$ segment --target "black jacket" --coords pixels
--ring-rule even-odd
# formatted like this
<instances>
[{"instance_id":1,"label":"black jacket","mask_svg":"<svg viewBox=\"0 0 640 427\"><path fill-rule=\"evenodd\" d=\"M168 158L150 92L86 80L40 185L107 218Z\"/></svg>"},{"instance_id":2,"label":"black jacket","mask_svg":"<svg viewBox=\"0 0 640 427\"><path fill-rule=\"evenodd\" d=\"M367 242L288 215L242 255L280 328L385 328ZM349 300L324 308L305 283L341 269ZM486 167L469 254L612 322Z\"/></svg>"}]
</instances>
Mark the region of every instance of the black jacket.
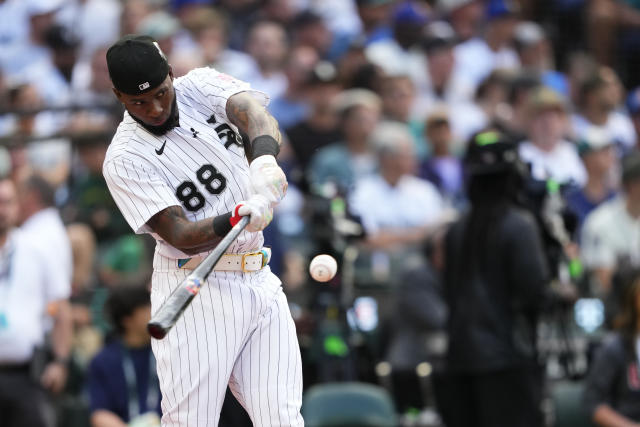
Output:
<instances>
[{"instance_id":1,"label":"black jacket","mask_svg":"<svg viewBox=\"0 0 640 427\"><path fill-rule=\"evenodd\" d=\"M473 262L467 258L470 252L465 246L465 232L469 227L470 216L466 215L451 227L445 238L445 264L444 278L445 298L449 307L449 317L447 327L449 346L447 356L448 370L457 373L480 373L521 366L534 362L536 357L535 342L537 318L546 303L549 278L549 271L543 251L539 229L532 215L528 212L512 206L507 208L483 233L485 237L479 244L482 249L476 252L483 261Z\"/></svg>"}]
</instances>

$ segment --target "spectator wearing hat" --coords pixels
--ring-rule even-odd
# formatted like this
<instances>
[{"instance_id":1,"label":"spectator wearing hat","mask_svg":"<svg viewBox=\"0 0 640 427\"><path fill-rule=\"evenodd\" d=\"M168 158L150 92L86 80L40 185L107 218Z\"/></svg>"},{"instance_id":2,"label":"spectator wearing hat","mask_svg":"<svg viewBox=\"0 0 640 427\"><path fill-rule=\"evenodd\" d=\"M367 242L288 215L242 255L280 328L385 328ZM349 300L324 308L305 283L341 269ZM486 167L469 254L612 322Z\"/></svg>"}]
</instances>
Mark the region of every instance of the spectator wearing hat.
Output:
<instances>
[{"instance_id":1,"label":"spectator wearing hat","mask_svg":"<svg viewBox=\"0 0 640 427\"><path fill-rule=\"evenodd\" d=\"M426 57L427 63L428 86L422 89L419 94L418 109L427 108L439 102L452 106L456 104L471 102L475 88L474 82L470 81L461 70L459 62L454 54L455 41L455 33L449 24L443 21L435 21L425 27L424 35L421 46Z\"/></svg>"},{"instance_id":2,"label":"spectator wearing hat","mask_svg":"<svg viewBox=\"0 0 640 427\"><path fill-rule=\"evenodd\" d=\"M538 226L532 214L517 207L517 193L522 190L524 167L518 157L517 146L513 141L493 129L473 135L464 158L467 192L472 207L448 229L444 238L444 260L443 285L445 300L449 309L447 321L448 346L446 358L447 379L441 383L442 403L440 407L446 427L495 427L499 426L536 427L543 425L541 411L543 375L536 348L537 321L546 303L547 287L550 276Z\"/></svg>"},{"instance_id":3,"label":"spectator wearing hat","mask_svg":"<svg viewBox=\"0 0 640 427\"><path fill-rule=\"evenodd\" d=\"M455 49L456 60L462 70L470 81L477 85L495 69L517 69L520 64L516 53L511 46L513 39L513 32L518 21L517 16L518 11L516 3L510 0L491 0L485 3L486 28L481 37L475 37L457 45Z\"/></svg>"},{"instance_id":4,"label":"spectator wearing hat","mask_svg":"<svg viewBox=\"0 0 640 427\"><path fill-rule=\"evenodd\" d=\"M351 89L341 93L336 100L335 111L339 118L342 140L322 148L313 156L309 169L309 181L311 185L318 188L330 181L339 189L341 194L347 194L352 191L356 182L376 170L376 160L368 144L368 140L379 121L381 112L381 102L379 97L373 92L363 89Z\"/></svg>"},{"instance_id":5,"label":"spectator wearing hat","mask_svg":"<svg viewBox=\"0 0 640 427\"><path fill-rule=\"evenodd\" d=\"M635 147L637 139L632 122L626 114L617 110L621 101L618 88L620 83L612 69L600 69L597 73L586 79L580 86L578 112L572 115L571 120L572 130L577 139L591 126L605 127L615 141L621 153L626 153Z\"/></svg>"},{"instance_id":6,"label":"spectator wearing hat","mask_svg":"<svg viewBox=\"0 0 640 427\"><path fill-rule=\"evenodd\" d=\"M581 254L584 266L589 269L595 281L595 286L593 290L596 294L605 298L609 296L612 286L612 277L615 270L622 266L640 266L640 153L634 151L622 159L621 194L613 199L600 205L587 216L582 229L581 240Z\"/></svg>"},{"instance_id":7,"label":"spectator wearing hat","mask_svg":"<svg viewBox=\"0 0 640 427\"><path fill-rule=\"evenodd\" d=\"M479 0L438 0L436 3L436 12L451 24L456 34L458 40L462 43L479 36L479 32L483 18L483 3Z\"/></svg>"},{"instance_id":8,"label":"spectator wearing hat","mask_svg":"<svg viewBox=\"0 0 640 427\"><path fill-rule=\"evenodd\" d=\"M288 145L283 148L282 159L292 164L304 175L312 157L319 148L340 140L340 134L338 128L338 119L334 107L334 100L341 91L341 85L338 81L335 67L327 61L320 61L313 69L306 87L306 92L310 105L310 112L306 118L289 127L286 132ZM292 176L293 181L297 179Z\"/></svg>"},{"instance_id":9,"label":"spectator wearing hat","mask_svg":"<svg viewBox=\"0 0 640 427\"><path fill-rule=\"evenodd\" d=\"M356 0L357 11L361 21L362 27L362 33L365 38L365 44L369 44L378 41L393 38L390 22L391 12L395 0Z\"/></svg>"},{"instance_id":10,"label":"spectator wearing hat","mask_svg":"<svg viewBox=\"0 0 640 427\"><path fill-rule=\"evenodd\" d=\"M587 172L587 180L584 186L572 189L565 196L568 207L576 216L578 221L578 234L585 219L589 213L603 203L614 198L617 193L616 189L617 179L612 173L616 171L616 164L615 143L605 129L593 127L578 141L578 152Z\"/></svg>"},{"instance_id":11,"label":"spectator wearing hat","mask_svg":"<svg viewBox=\"0 0 640 427\"><path fill-rule=\"evenodd\" d=\"M426 66L426 59L424 53L420 47L422 32L429 19L428 13L425 6L418 2L403 1L394 10L391 23L393 32L393 38L388 38L371 43L366 47L365 52L367 59L381 68L389 75L409 75L417 88L422 88L428 85L428 76L425 72Z\"/></svg>"},{"instance_id":12,"label":"spectator wearing hat","mask_svg":"<svg viewBox=\"0 0 640 427\"><path fill-rule=\"evenodd\" d=\"M553 47L543 29L539 24L531 21L525 21L517 24L514 31L514 44L522 69L526 72L538 77L543 84L547 86L566 97L569 97L569 85L568 80L565 75L555 70L554 61Z\"/></svg>"},{"instance_id":13,"label":"spectator wearing hat","mask_svg":"<svg viewBox=\"0 0 640 427\"><path fill-rule=\"evenodd\" d=\"M575 144L564 139L566 131L566 107L565 100L550 88L540 87L531 93L528 100L528 139L522 142L519 147L519 152L522 160L530 165L532 177L538 180L552 179L561 184L566 184L582 186L586 181L586 173L577 152Z\"/></svg>"}]
</instances>

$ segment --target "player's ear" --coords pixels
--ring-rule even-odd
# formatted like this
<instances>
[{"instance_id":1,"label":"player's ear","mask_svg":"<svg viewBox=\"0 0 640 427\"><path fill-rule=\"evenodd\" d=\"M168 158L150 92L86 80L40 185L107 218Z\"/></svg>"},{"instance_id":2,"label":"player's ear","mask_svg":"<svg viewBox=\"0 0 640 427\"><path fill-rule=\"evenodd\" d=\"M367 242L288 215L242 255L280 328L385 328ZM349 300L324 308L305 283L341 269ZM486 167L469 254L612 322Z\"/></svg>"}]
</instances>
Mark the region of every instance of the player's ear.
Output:
<instances>
[{"instance_id":1,"label":"player's ear","mask_svg":"<svg viewBox=\"0 0 640 427\"><path fill-rule=\"evenodd\" d=\"M171 65L169 65L169 75L172 81L174 80L174 76L173 71Z\"/></svg>"}]
</instances>

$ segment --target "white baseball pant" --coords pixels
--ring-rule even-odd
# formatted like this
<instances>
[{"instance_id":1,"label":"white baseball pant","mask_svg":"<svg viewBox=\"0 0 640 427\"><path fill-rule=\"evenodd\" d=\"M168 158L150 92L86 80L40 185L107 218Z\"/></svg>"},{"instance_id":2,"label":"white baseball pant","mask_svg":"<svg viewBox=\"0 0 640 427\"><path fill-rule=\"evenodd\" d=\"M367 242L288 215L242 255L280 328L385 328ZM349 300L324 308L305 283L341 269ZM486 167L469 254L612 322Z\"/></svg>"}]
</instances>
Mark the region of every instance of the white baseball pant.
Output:
<instances>
[{"instance_id":1,"label":"white baseball pant","mask_svg":"<svg viewBox=\"0 0 640 427\"><path fill-rule=\"evenodd\" d=\"M302 373L300 352L293 320L279 279L266 267L259 271L250 273L214 271L172 329L163 340L152 340L162 395L162 427L216 427L218 423L227 385L251 417L254 426L303 426L304 422L300 413L302 398ZM177 260L164 257L155 252L151 299L153 313L163 303L171 292L192 271L177 268Z\"/></svg>"}]
</instances>

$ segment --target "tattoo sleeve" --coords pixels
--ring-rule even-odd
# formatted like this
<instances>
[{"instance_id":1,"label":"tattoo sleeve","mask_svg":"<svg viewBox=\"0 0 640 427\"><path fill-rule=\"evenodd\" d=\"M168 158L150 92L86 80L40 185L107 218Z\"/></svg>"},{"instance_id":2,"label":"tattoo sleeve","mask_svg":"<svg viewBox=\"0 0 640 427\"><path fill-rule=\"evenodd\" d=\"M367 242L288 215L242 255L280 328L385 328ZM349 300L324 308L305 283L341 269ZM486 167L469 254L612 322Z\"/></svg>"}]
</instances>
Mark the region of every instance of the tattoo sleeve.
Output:
<instances>
[{"instance_id":1,"label":"tattoo sleeve","mask_svg":"<svg viewBox=\"0 0 640 427\"><path fill-rule=\"evenodd\" d=\"M214 232L213 223L213 217L193 222L188 220L185 215L183 209L179 206L170 206L157 213L147 221L147 225L164 240L171 245L187 254L192 255L209 250L215 247L224 236L219 236Z\"/></svg>"},{"instance_id":2,"label":"tattoo sleeve","mask_svg":"<svg viewBox=\"0 0 640 427\"><path fill-rule=\"evenodd\" d=\"M230 97L227 102L226 107L227 116L232 123L237 126L241 133L246 134L251 142L257 137L263 135L269 135L281 143L281 136L277 122L274 117L247 92L240 92Z\"/></svg>"}]
</instances>

